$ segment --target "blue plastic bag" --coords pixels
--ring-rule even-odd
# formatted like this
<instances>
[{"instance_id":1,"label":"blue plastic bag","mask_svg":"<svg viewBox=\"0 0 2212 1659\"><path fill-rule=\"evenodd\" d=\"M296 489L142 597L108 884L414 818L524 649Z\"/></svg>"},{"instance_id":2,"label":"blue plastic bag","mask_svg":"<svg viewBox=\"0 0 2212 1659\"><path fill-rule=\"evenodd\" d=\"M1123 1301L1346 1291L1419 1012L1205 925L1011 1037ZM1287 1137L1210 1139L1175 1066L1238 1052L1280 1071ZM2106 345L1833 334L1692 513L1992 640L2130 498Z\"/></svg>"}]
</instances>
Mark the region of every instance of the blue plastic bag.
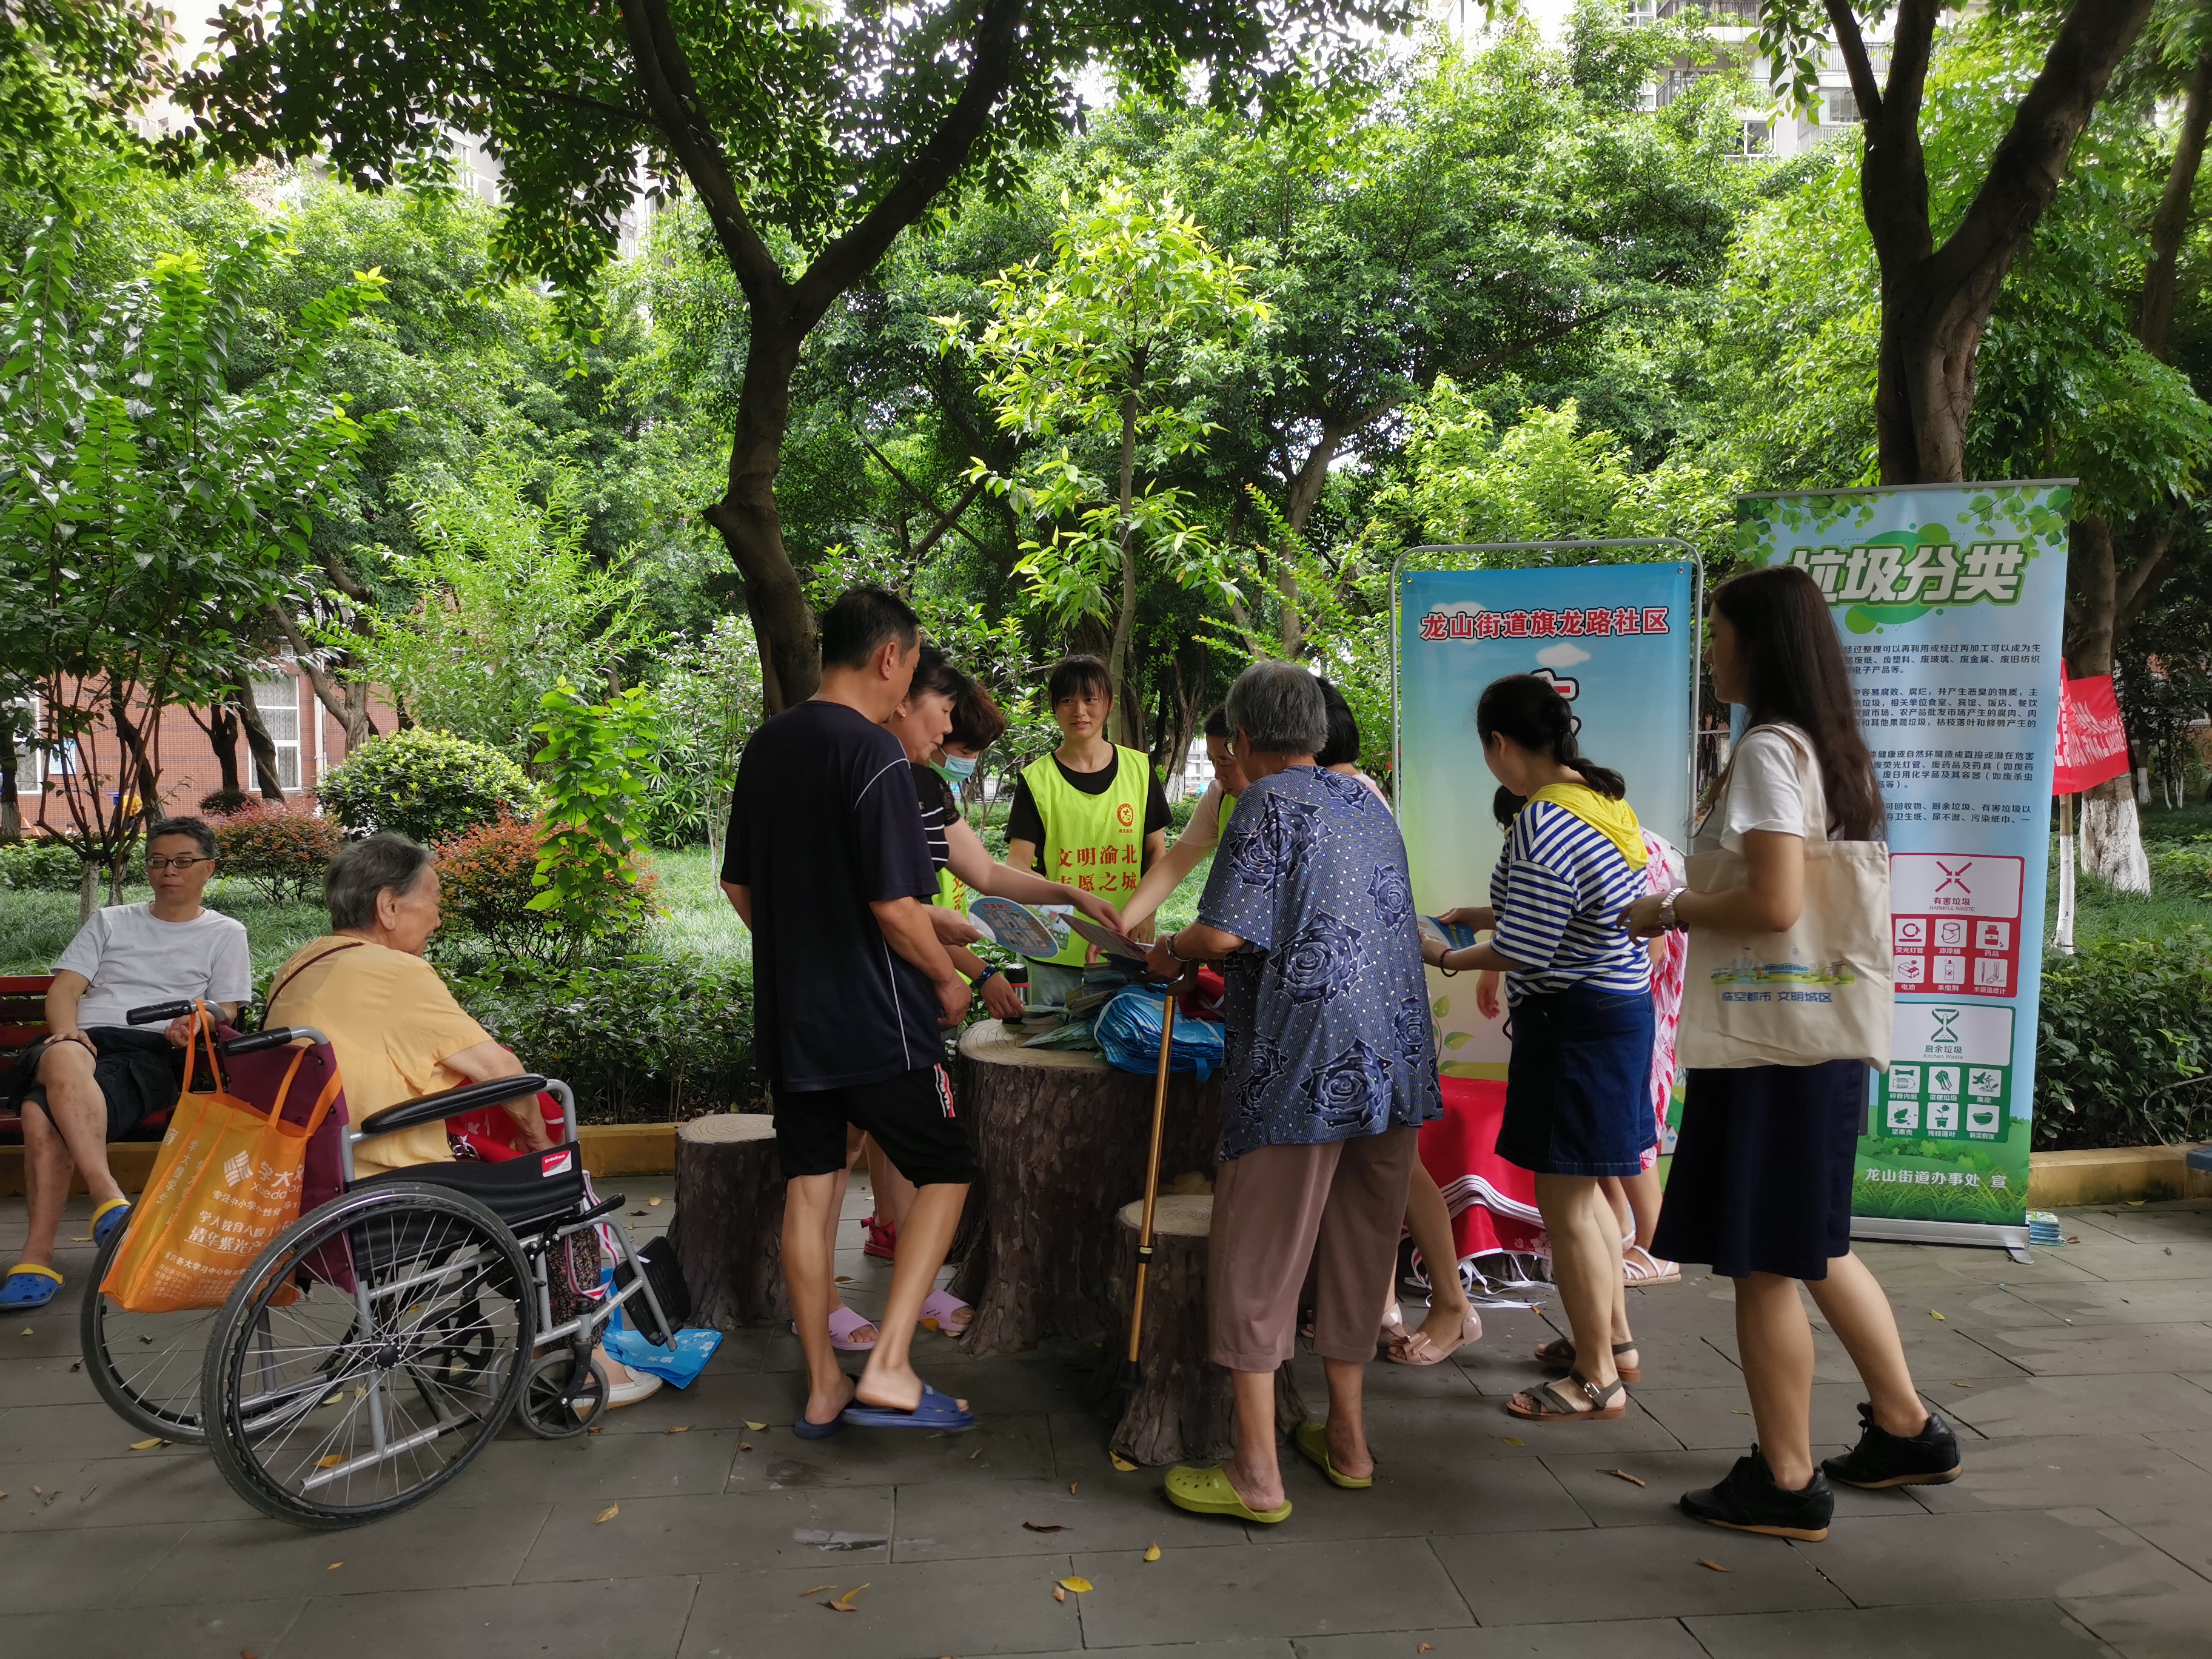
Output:
<instances>
[{"instance_id":1,"label":"blue plastic bag","mask_svg":"<svg viewBox=\"0 0 2212 1659\"><path fill-rule=\"evenodd\" d=\"M670 1347L657 1346L626 1325L622 1309L616 1308L602 1336L602 1345L609 1355L627 1367L658 1376L680 1389L687 1388L703 1370L723 1340L722 1332L702 1328L684 1328L675 1332ZM611 1269L604 1269L602 1284L611 1287Z\"/></svg>"},{"instance_id":2,"label":"blue plastic bag","mask_svg":"<svg viewBox=\"0 0 2212 1659\"><path fill-rule=\"evenodd\" d=\"M1146 1075L1156 1075L1164 1016L1164 992L1155 986L1134 986L1116 994L1094 1018L1091 1033L1106 1060L1116 1068ZM1217 1022L1178 1017L1174 1029L1170 1071L1194 1073L1200 1083L1206 1081L1224 1062L1224 1028Z\"/></svg>"}]
</instances>

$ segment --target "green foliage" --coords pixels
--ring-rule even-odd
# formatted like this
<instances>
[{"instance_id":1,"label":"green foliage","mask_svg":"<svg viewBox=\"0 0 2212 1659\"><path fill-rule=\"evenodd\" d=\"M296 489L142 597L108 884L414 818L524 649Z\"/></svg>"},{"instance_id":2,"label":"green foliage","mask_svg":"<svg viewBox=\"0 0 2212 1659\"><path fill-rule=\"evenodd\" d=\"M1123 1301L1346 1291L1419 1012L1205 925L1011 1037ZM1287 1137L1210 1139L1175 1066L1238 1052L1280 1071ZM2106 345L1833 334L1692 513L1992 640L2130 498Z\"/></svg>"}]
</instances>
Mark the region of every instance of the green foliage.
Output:
<instances>
[{"instance_id":1,"label":"green foliage","mask_svg":"<svg viewBox=\"0 0 2212 1659\"><path fill-rule=\"evenodd\" d=\"M531 467L503 456L485 461L467 485L440 489L416 504L413 520L422 553L388 556L389 572L416 597L404 614L386 614L366 639L337 627L322 629L325 641L353 649L362 678L390 689L416 721L497 748L520 762L531 755L531 732L547 691L562 681L604 679L609 669L653 641L641 617L641 576L624 559L602 568L585 548L581 475L564 467L548 471L542 504L532 497Z\"/></svg>"},{"instance_id":2,"label":"green foliage","mask_svg":"<svg viewBox=\"0 0 2212 1659\"><path fill-rule=\"evenodd\" d=\"M2046 956L2044 967L2037 1071L2036 1144L2039 1148L2148 1145L2212 1139L2212 932L2192 927L2160 938L2087 941L2075 957Z\"/></svg>"},{"instance_id":3,"label":"green foliage","mask_svg":"<svg viewBox=\"0 0 2212 1659\"><path fill-rule=\"evenodd\" d=\"M304 811L294 812L280 807L251 807L215 823L219 875L246 881L272 904L305 902L319 896L328 863L341 844L338 830L332 819Z\"/></svg>"},{"instance_id":4,"label":"green foliage","mask_svg":"<svg viewBox=\"0 0 2212 1659\"><path fill-rule=\"evenodd\" d=\"M562 1077L575 1088L588 1121L654 1121L763 1106L763 1085L752 1065L751 973L747 963L635 954L556 967L507 961L448 981L459 1001L492 1034L543 1073Z\"/></svg>"},{"instance_id":5,"label":"green foliage","mask_svg":"<svg viewBox=\"0 0 2212 1659\"><path fill-rule=\"evenodd\" d=\"M74 849L58 839L37 838L14 843L0 843L0 890L76 893L80 886L83 861Z\"/></svg>"},{"instance_id":6,"label":"green foliage","mask_svg":"<svg viewBox=\"0 0 2212 1659\"><path fill-rule=\"evenodd\" d=\"M169 50L175 38L171 14L145 0L18 0L0 15L0 185L50 185L103 153L113 156L138 148L125 119L172 83L175 72Z\"/></svg>"},{"instance_id":7,"label":"green foliage","mask_svg":"<svg viewBox=\"0 0 2212 1659\"><path fill-rule=\"evenodd\" d=\"M316 795L351 837L389 830L428 846L506 815L528 817L538 810L538 795L518 766L495 749L447 733L416 727L371 741L325 774Z\"/></svg>"},{"instance_id":8,"label":"green foliage","mask_svg":"<svg viewBox=\"0 0 2212 1659\"><path fill-rule=\"evenodd\" d=\"M719 845L726 828L738 760L759 718L760 663L750 624L743 618L726 616L699 637L678 636L658 654L648 692L659 743L656 767L649 775L643 836L657 846Z\"/></svg>"},{"instance_id":9,"label":"green foliage","mask_svg":"<svg viewBox=\"0 0 2212 1659\"><path fill-rule=\"evenodd\" d=\"M555 929L578 941L628 937L659 910L630 841L630 823L642 819L653 754L654 715L646 692L635 688L605 704L592 704L564 678L542 698L543 716L532 728L544 741L536 757L549 799L540 825L542 842L532 879L536 892L527 908L545 915Z\"/></svg>"}]
</instances>

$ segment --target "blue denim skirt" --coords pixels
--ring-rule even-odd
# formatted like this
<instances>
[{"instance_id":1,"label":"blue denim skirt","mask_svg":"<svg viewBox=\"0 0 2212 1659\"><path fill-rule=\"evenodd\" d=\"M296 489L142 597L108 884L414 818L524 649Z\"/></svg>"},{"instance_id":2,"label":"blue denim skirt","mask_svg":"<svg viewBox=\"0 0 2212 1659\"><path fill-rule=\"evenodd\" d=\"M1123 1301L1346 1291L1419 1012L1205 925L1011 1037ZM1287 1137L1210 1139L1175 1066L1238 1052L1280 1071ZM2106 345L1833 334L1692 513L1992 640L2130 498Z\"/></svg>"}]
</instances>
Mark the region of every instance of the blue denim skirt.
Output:
<instances>
[{"instance_id":1,"label":"blue denim skirt","mask_svg":"<svg viewBox=\"0 0 2212 1659\"><path fill-rule=\"evenodd\" d=\"M1643 1151L1656 1143L1650 1078L1655 1034L1654 1006L1649 991L1620 994L1577 985L1562 992L1524 997L1513 1009L1506 1103L1495 1151L1510 1164L1537 1173L1585 1176L1632 1176L1640 1172Z\"/></svg>"}]
</instances>

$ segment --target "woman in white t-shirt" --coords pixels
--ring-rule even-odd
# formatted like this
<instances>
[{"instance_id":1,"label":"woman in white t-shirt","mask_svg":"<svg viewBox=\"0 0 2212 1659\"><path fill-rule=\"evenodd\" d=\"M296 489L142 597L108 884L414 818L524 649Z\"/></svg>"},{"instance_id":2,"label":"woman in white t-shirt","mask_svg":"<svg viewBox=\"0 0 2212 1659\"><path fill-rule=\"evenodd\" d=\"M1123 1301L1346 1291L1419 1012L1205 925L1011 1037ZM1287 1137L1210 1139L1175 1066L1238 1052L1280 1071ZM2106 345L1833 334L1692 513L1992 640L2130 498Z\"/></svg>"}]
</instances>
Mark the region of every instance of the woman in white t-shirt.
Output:
<instances>
[{"instance_id":1,"label":"woman in white t-shirt","mask_svg":"<svg viewBox=\"0 0 2212 1659\"><path fill-rule=\"evenodd\" d=\"M1918 1398L1886 1293L1850 1247L1850 1201L1856 1150L1869 1096L1868 1066L1858 1060L1687 1071L1684 1116L1652 1250L1660 1256L1710 1264L1734 1283L1738 1345L1758 1442L1717 1486L1682 1496L1683 1510L1713 1525L1809 1540L1825 1538L1834 1502L1825 1476L1864 1488L1949 1481L1960 1470L1956 1436ZM1709 802L1692 851L1741 850L1748 869L1743 885L1698 894L1680 887L1635 901L1626 914L1637 933L1711 927L1735 935L1786 932L1803 908L1808 787L1818 781L1832 839L1877 840L1885 814L1870 757L1858 728L1847 668L1826 600L1805 570L1781 565L1737 576L1715 590L1709 624L1709 667L1717 695L1747 709L1749 728ZM1814 1468L1809 1425L1815 1351L1798 1290L1802 1282L1849 1353L1869 1393L1858 1446Z\"/></svg>"}]
</instances>

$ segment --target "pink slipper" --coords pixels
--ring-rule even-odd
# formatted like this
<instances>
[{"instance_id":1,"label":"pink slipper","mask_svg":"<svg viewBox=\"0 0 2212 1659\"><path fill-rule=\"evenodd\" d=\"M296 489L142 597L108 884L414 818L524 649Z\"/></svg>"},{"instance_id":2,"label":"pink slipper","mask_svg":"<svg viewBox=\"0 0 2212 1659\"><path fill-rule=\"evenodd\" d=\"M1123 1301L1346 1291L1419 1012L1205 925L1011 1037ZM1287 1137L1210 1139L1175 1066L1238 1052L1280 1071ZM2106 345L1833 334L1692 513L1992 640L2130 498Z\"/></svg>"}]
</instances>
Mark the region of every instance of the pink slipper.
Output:
<instances>
[{"instance_id":1,"label":"pink slipper","mask_svg":"<svg viewBox=\"0 0 2212 1659\"><path fill-rule=\"evenodd\" d=\"M832 1310L828 1322L833 1348L842 1352L870 1352L875 1345L875 1338L860 1341L854 1339L853 1333L861 1328L872 1327L874 1322L848 1307L841 1305ZM793 1334L798 1334L795 1321L792 1327Z\"/></svg>"},{"instance_id":2,"label":"pink slipper","mask_svg":"<svg viewBox=\"0 0 2212 1659\"><path fill-rule=\"evenodd\" d=\"M926 1298L920 1311L919 1322L922 1327L956 1338L963 1334L972 1317L972 1308L947 1291L939 1289ZM965 1315L957 1322L956 1317Z\"/></svg>"}]
</instances>

